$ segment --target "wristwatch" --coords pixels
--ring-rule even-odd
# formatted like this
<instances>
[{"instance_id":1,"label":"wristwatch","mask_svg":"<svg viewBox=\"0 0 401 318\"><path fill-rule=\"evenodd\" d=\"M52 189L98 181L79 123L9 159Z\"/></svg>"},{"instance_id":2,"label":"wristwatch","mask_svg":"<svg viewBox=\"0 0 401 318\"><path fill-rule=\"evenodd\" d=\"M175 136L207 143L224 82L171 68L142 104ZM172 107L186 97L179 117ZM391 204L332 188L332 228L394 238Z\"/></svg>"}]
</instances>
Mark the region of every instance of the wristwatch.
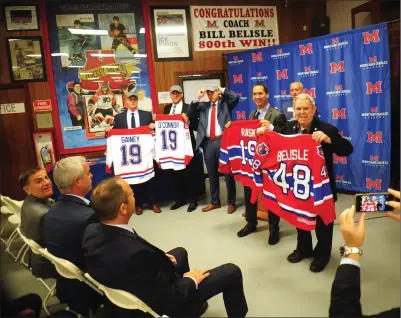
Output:
<instances>
[{"instance_id":1,"label":"wristwatch","mask_svg":"<svg viewBox=\"0 0 401 318\"><path fill-rule=\"evenodd\" d=\"M341 257L345 257L349 255L350 254L356 254L363 255L363 250L361 248L355 247L349 247L344 244L344 245L341 246L339 250L340 251L340 255Z\"/></svg>"}]
</instances>

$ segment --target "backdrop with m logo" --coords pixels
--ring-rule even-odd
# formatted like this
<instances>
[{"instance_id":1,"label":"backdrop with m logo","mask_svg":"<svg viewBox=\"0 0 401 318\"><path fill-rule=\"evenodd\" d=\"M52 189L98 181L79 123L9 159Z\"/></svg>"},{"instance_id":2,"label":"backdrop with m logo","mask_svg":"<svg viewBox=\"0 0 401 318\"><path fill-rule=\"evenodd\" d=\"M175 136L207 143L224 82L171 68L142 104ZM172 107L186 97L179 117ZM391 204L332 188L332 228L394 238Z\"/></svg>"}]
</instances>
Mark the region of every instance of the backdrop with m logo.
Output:
<instances>
[{"instance_id":1,"label":"backdrop with m logo","mask_svg":"<svg viewBox=\"0 0 401 318\"><path fill-rule=\"evenodd\" d=\"M347 157L333 156L336 184L339 189L362 192L373 192L386 191L389 186L390 178L391 135L390 70L387 23L367 27L271 47L228 54L227 59L230 88L240 95L240 102L233 112L233 120L246 119L255 106L252 100L252 86L257 82L265 82L269 88L269 103L282 111L291 100L289 89L292 81L301 81L304 85L305 91L315 99L321 120L331 123L339 129L340 133L354 145L354 153Z\"/></svg>"}]
</instances>

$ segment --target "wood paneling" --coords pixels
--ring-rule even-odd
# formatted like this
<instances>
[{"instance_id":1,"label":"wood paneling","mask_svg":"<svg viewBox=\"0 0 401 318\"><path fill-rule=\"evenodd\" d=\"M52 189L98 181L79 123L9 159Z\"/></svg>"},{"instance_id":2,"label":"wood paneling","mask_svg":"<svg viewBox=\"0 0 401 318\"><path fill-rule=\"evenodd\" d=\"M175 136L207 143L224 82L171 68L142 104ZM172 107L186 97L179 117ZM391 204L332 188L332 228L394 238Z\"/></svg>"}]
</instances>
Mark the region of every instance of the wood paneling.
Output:
<instances>
[{"instance_id":1,"label":"wood paneling","mask_svg":"<svg viewBox=\"0 0 401 318\"><path fill-rule=\"evenodd\" d=\"M258 5L264 6L273 5L277 7L279 34L280 43L285 43L305 39L311 37L312 25L313 16L324 17L326 13L326 1L322 0L308 1L300 1L288 0L288 7L285 7L285 1L281 0L251 0L246 2L238 0L220 0L217 5L240 5L242 6L247 5L251 6ZM232 50L212 51L201 52L193 51L193 61L154 62L155 72L156 91L168 91L171 86L178 83L178 74L186 71L187 74L212 71L223 72L225 69L225 61L222 54L232 52ZM208 5L216 5L216 1L208 0L201 1L197 0L177 0L173 1L153 0L149 0L149 6L163 6ZM165 105L159 105L159 111L161 111ZM306 25L306 32L302 29Z\"/></svg>"}]
</instances>

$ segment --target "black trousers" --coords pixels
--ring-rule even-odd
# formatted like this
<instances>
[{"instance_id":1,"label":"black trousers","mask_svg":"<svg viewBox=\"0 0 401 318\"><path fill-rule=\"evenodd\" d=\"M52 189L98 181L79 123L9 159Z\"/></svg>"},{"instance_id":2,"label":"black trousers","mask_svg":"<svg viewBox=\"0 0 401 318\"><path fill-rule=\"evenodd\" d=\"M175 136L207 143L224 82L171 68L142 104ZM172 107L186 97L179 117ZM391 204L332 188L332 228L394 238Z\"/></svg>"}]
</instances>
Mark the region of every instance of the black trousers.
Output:
<instances>
[{"instance_id":1,"label":"black trousers","mask_svg":"<svg viewBox=\"0 0 401 318\"><path fill-rule=\"evenodd\" d=\"M154 189L153 182L154 178L153 178L143 183L131 185L131 187L134 193L135 197L135 203L136 207L142 207L143 204L146 203L153 205L155 204Z\"/></svg>"},{"instance_id":2,"label":"black trousers","mask_svg":"<svg viewBox=\"0 0 401 318\"><path fill-rule=\"evenodd\" d=\"M41 297L36 294L28 294L13 300L2 290L1 295L1 317L16 317L18 313L26 309L30 309L34 311L34 314L26 315L26 317L39 317L41 309L42 303Z\"/></svg>"},{"instance_id":3,"label":"black trousers","mask_svg":"<svg viewBox=\"0 0 401 318\"><path fill-rule=\"evenodd\" d=\"M297 248L300 252L305 254L309 253L313 250L314 258L319 261L323 262L327 262L330 260L332 247L333 228L334 222L327 225L325 225L321 218L317 216L316 226L315 230L317 241L318 241L314 250L313 248L312 241L312 236L310 231L305 231L297 228L298 235L297 238Z\"/></svg>"},{"instance_id":4,"label":"black trousers","mask_svg":"<svg viewBox=\"0 0 401 318\"><path fill-rule=\"evenodd\" d=\"M257 226L257 203L251 203L251 198L252 190L250 187L244 186L244 195L246 210L246 220L250 226ZM269 211L268 212L268 216L269 230L270 232L275 231L279 231L279 227L280 217L279 217L275 214Z\"/></svg>"},{"instance_id":5,"label":"black trousers","mask_svg":"<svg viewBox=\"0 0 401 318\"><path fill-rule=\"evenodd\" d=\"M81 126L83 130L85 127L85 122L83 116L82 116L80 120L76 119L78 118L74 116L70 113L70 117L72 125L73 126Z\"/></svg>"},{"instance_id":6,"label":"black trousers","mask_svg":"<svg viewBox=\"0 0 401 318\"><path fill-rule=\"evenodd\" d=\"M221 139L217 140L212 140L206 137L205 137L202 145L204 156L205 163L207 167L209 177L211 197L211 203L214 205L220 204L219 172L218 170L220 154ZM226 174L225 177L227 192L227 199L228 205L234 205L236 198L236 187L233 175Z\"/></svg>"},{"instance_id":7,"label":"black trousers","mask_svg":"<svg viewBox=\"0 0 401 318\"><path fill-rule=\"evenodd\" d=\"M174 182L174 185L178 195L176 199L182 202L197 203L199 190L196 178L198 174L196 170L198 167L196 163L195 158L192 159L185 169L177 171L171 170L171 178ZM195 157L195 151L194 154Z\"/></svg>"},{"instance_id":8,"label":"black trousers","mask_svg":"<svg viewBox=\"0 0 401 318\"><path fill-rule=\"evenodd\" d=\"M243 288L243 282L242 273L239 267L233 264L225 264L210 270L210 276L204 279L190 298L187 304L176 313L167 313L167 315L174 317L191 317L191 313L193 313L195 308L204 302L222 292L228 318L229 317L245 317L248 310ZM181 278L184 273L189 271L188 253L184 248L180 247L167 252L175 257L177 261L176 270L179 279L190 279L188 278Z\"/></svg>"}]
</instances>

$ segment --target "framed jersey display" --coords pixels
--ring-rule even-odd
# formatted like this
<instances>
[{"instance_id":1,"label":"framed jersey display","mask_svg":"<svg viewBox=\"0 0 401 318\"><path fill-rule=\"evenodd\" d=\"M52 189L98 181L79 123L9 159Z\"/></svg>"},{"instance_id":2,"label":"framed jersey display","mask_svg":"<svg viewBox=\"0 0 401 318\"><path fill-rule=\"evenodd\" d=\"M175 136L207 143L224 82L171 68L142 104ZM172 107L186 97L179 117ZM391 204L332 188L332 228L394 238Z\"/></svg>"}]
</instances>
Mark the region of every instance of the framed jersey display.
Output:
<instances>
[{"instance_id":1,"label":"framed jersey display","mask_svg":"<svg viewBox=\"0 0 401 318\"><path fill-rule=\"evenodd\" d=\"M6 30L9 31L32 30L39 30L39 26L37 14L37 7L34 5L25 5L21 6L4 6L4 13L6 25Z\"/></svg>"}]
</instances>

